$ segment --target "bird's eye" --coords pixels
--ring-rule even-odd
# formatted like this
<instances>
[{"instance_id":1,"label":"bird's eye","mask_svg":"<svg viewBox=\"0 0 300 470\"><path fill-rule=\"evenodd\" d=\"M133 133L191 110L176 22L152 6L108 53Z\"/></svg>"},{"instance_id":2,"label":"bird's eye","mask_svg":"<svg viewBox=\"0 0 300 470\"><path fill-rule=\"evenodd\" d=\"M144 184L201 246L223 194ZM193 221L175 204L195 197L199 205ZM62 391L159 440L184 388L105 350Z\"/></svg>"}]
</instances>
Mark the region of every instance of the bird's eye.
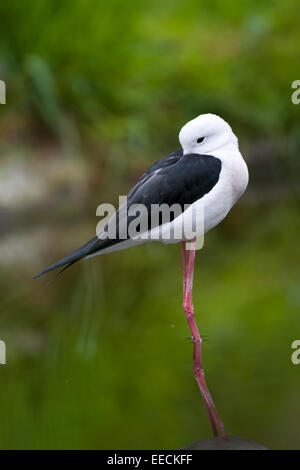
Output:
<instances>
[{"instance_id":1,"label":"bird's eye","mask_svg":"<svg viewBox=\"0 0 300 470\"><path fill-rule=\"evenodd\" d=\"M201 137L197 139L197 142L198 144L203 142L205 138L203 137Z\"/></svg>"}]
</instances>

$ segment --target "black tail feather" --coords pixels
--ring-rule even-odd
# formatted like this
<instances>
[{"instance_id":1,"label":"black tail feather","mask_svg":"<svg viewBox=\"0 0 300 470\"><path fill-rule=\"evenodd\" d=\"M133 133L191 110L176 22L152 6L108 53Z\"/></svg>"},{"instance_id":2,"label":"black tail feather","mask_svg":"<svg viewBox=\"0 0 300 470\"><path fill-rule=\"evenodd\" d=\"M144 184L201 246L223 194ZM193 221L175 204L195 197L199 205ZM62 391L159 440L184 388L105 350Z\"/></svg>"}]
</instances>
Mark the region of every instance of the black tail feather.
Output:
<instances>
[{"instance_id":1,"label":"black tail feather","mask_svg":"<svg viewBox=\"0 0 300 470\"><path fill-rule=\"evenodd\" d=\"M88 242L84 245L73 252L69 255L63 258L47 268L32 278L36 279L60 267L65 266L57 273L56 277L62 273L66 269L76 262L88 255L93 253L97 251L103 243L103 240L100 240L97 236Z\"/></svg>"},{"instance_id":2,"label":"black tail feather","mask_svg":"<svg viewBox=\"0 0 300 470\"><path fill-rule=\"evenodd\" d=\"M49 285L61 274L72 265L77 261L72 261L74 262L71 262L66 265L61 269L48 281L47 280L47 285ZM36 278L35 276L34 280Z\"/></svg>"}]
</instances>

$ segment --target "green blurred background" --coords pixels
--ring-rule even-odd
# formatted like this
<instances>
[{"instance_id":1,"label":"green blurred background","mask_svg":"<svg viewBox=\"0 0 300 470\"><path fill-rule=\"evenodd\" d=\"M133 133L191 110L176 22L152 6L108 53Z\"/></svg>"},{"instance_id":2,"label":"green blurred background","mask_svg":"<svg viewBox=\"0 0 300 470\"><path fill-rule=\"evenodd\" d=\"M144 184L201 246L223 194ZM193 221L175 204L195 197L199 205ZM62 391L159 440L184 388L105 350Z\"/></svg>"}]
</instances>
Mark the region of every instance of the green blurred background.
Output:
<instances>
[{"instance_id":1,"label":"green blurred background","mask_svg":"<svg viewBox=\"0 0 300 470\"><path fill-rule=\"evenodd\" d=\"M151 244L81 262L48 286L44 280L33 281L31 276L95 235L97 205L103 202L117 203L148 165L179 147L178 131L185 122L202 113L215 112L229 122L239 138L240 148L250 168L250 183L245 195L221 225L207 235L203 251L197 253L194 295L197 320L204 339L204 361L208 383L229 433L258 441L274 449L300 448L300 367L291 363L291 341L300 338L299 169L299 106L291 104L291 82L299 78L299 3L291 0L273 2L197 0L176 1L66 0L11 0L0 5L0 78L7 84L7 104L0 106L0 257L1 261L0 338L7 343L7 364L0 366L0 448L5 449L108 449L177 448L210 435L209 425L192 372L192 346L182 307L181 247Z\"/></svg>"}]
</instances>

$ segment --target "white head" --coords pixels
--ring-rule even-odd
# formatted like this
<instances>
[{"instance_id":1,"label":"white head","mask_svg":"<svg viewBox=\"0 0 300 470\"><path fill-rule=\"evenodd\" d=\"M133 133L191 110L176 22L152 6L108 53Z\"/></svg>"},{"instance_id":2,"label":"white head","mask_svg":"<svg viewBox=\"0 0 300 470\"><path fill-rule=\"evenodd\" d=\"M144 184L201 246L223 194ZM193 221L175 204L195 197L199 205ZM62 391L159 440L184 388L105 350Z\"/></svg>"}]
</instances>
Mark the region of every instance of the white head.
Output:
<instances>
[{"instance_id":1,"label":"white head","mask_svg":"<svg viewBox=\"0 0 300 470\"><path fill-rule=\"evenodd\" d=\"M228 144L232 144L238 148L238 140L228 123L218 116L214 114L202 114L187 123L181 130L179 134L179 139L185 155L193 153L200 154L211 154L216 150L220 149Z\"/></svg>"}]
</instances>

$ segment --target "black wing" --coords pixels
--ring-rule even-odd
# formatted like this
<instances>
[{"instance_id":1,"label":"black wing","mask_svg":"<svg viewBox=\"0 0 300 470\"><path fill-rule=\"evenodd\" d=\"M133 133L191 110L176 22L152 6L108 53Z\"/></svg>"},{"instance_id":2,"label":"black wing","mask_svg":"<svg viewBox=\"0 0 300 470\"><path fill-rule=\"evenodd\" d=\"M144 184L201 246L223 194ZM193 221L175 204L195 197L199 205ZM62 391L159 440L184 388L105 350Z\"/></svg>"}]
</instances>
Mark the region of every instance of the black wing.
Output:
<instances>
[{"instance_id":1,"label":"black wing","mask_svg":"<svg viewBox=\"0 0 300 470\"><path fill-rule=\"evenodd\" d=\"M176 203L180 204L182 211L185 204L191 204L205 195L213 188L218 181L221 168L221 161L217 158L212 156L195 154L183 155L182 150L179 150L168 157L158 162L148 169L137 182L128 195L128 206L135 204L143 204L148 208L153 204L161 204L165 203L171 205Z\"/></svg>"},{"instance_id":2,"label":"black wing","mask_svg":"<svg viewBox=\"0 0 300 470\"><path fill-rule=\"evenodd\" d=\"M183 155L182 150L179 150L160 160L150 167L139 179L128 195L127 204L128 208L133 205L138 204L144 204L149 210L152 204L167 204L170 206L176 203L180 205L183 211L185 205L191 204L205 195L215 186L219 179L221 168L221 161L217 158L212 156L195 154ZM124 239L101 239L95 237L86 244L40 273L36 277L40 276L59 267L64 266L63 270L82 258L95 253L124 241ZM128 223L135 217L128 217ZM118 223L118 212L117 215L116 213Z\"/></svg>"}]
</instances>

